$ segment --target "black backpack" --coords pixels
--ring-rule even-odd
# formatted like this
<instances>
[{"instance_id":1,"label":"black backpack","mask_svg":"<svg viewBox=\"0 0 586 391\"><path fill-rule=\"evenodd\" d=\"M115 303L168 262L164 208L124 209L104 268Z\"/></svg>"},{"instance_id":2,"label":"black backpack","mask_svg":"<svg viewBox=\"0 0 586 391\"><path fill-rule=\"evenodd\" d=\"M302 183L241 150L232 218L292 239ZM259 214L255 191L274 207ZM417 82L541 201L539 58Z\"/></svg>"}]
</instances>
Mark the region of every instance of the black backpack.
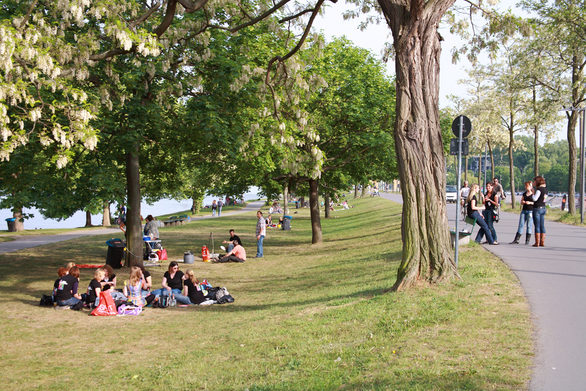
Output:
<instances>
[{"instance_id":1,"label":"black backpack","mask_svg":"<svg viewBox=\"0 0 586 391\"><path fill-rule=\"evenodd\" d=\"M48 295L42 295L39 305L42 306L51 306L51 308L54 304L53 297Z\"/></svg>"}]
</instances>

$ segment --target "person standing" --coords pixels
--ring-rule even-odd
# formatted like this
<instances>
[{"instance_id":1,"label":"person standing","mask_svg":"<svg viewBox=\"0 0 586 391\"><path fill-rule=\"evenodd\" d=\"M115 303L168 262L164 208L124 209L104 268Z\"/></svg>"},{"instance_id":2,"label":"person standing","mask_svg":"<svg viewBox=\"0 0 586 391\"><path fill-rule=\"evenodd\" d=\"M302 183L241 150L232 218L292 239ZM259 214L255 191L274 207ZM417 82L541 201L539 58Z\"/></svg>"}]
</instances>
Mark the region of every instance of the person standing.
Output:
<instances>
[{"instance_id":1,"label":"person standing","mask_svg":"<svg viewBox=\"0 0 586 391\"><path fill-rule=\"evenodd\" d=\"M153 216L149 214L146 218L146 223L143 231L144 235L148 236L152 239L156 239L155 240L159 239L159 234L157 222L155 221Z\"/></svg>"},{"instance_id":2,"label":"person standing","mask_svg":"<svg viewBox=\"0 0 586 391\"><path fill-rule=\"evenodd\" d=\"M263 253L263 245L264 239L266 235L266 222L260 209L257 213L256 235L257 241L257 251L256 258L262 258L264 254Z\"/></svg>"},{"instance_id":3,"label":"person standing","mask_svg":"<svg viewBox=\"0 0 586 391\"><path fill-rule=\"evenodd\" d=\"M217 200L213 200L211 208L212 208L212 215L213 217L217 214L216 213L218 205L217 204Z\"/></svg>"},{"instance_id":4,"label":"person standing","mask_svg":"<svg viewBox=\"0 0 586 391\"><path fill-rule=\"evenodd\" d=\"M221 216L221 213L223 205L223 201L220 199L217 204L218 210L218 217Z\"/></svg>"},{"instance_id":5,"label":"person standing","mask_svg":"<svg viewBox=\"0 0 586 391\"><path fill-rule=\"evenodd\" d=\"M545 180L543 176L538 176L534 178L535 191L531 198L534 202L533 207L533 219L535 227L535 243L532 247L544 247L545 237L545 229L544 225L546 210L545 203L547 199L547 193L548 193Z\"/></svg>"},{"instance_id":6,"label":"person standing","mask_svg":"<svg viewBox=\"0 0 586 391\"><path fill-rule=\"evenodd\" d=\"M519 244L519 240L521 237L525 224L527 225L526 232L526 238L525 245L529 244L531 237L532 233L533 219L533 206L534 202L532 198L533 193L532 182L528 180L525 184L525 191L522 195L521 204L522 209L520 214L519 221L518 229L516 233L515 238L511 244Z\"/></svg>"}]
</instances>

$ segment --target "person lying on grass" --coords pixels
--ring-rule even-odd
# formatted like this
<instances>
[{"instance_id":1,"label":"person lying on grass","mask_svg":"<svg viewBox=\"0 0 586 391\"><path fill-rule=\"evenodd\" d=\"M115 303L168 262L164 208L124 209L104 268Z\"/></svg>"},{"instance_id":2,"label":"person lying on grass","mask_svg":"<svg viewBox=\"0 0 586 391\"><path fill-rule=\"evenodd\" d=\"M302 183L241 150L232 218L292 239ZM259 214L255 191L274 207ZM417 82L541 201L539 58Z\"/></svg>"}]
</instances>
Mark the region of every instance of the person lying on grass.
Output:
<instances>
[{"instance_id":1,"label":"person lying on grass","mask_svg":"<svg viewBox=\"0 0 586 391\"><path fill-rule=\"evenodd\" d=\"M216 262L222 262L220 263L227 262L245 262L246 258L246 252L243 246L237 243L239 242L235 240L233 243L234 247L229 253L222 257L217 260Z\"/></svg>"}]
</instances>

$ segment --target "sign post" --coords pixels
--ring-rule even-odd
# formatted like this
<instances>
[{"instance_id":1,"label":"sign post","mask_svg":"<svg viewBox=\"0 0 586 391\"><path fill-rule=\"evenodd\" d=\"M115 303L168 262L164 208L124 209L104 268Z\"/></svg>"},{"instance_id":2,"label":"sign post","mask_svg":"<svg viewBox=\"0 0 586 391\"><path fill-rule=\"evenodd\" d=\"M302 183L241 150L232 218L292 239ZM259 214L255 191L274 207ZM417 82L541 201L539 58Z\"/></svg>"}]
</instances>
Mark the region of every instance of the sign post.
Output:
<instances>
[{"instance_id":1,"label":"sign post","mask_svg":"<svg viewBox=\"0 0 586 391\"><path fill-rule=\"evenodd\" d=\"M460 197L461 179L461 162L463 141L466 141L466 156L468 153L468 145L467 140L462 140L469 135L472 129L471 121L466 116L460 115L452 122L452 131L457 138L458 149L457 182L456 220L455 231L455 264L458 269L459 244L459 221L461 201Z\"/></svg>"}]
</instances>

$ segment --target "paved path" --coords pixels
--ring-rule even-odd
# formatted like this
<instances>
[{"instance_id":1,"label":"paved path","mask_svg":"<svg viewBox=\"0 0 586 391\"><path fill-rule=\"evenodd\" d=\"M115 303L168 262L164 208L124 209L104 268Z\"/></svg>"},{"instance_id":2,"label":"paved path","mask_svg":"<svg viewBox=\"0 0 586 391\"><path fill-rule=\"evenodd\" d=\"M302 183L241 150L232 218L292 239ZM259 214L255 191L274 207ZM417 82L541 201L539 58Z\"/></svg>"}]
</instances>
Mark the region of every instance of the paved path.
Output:
<instances>
[{"instance_id":1,"label":"paved path","mask_svg":"<svg viewBox=\"0 0 586 391\"><path fill-rule=\"evenodd\" d=\"M103 229L80 230L76 230L55 235L24 235L12 241L6 242L0 242L0 253L6 253L53 243L74 239L85 236L104 235L110 234L114 236L120 236L122 233L119 228L101 228ZM223 212L221 217L229 216L257 210L264 204L264 201L255 201L247 204L243 209ZM219 217L212 217L211 214L192 218L192 220L200 220Z\"/></svg>"},{"instance_id":2,"label":"paved path","mask_svg":"<svg viewBox=\"0 0 586 391\"><path fill-rule=\"evenodd\" d=\"M524 234L519 245L508 244L513 240L518 225L518 215L511 213L501 213L501 219L495 226L500 246L485 246L490 251L502 259L518 277L529 301L535 326L536 340L536 354L530 391L561 391L586 390L586 228L546 221L546 231L545 248L535 248L531 246L534 242L534 236L530 245L524 246ZM450 225L454 226L455 212L455 205L449 205L448 210ZM385 198L398 202L402 202L400 194L382 194Z\"/></svg>"}]
</instances>

